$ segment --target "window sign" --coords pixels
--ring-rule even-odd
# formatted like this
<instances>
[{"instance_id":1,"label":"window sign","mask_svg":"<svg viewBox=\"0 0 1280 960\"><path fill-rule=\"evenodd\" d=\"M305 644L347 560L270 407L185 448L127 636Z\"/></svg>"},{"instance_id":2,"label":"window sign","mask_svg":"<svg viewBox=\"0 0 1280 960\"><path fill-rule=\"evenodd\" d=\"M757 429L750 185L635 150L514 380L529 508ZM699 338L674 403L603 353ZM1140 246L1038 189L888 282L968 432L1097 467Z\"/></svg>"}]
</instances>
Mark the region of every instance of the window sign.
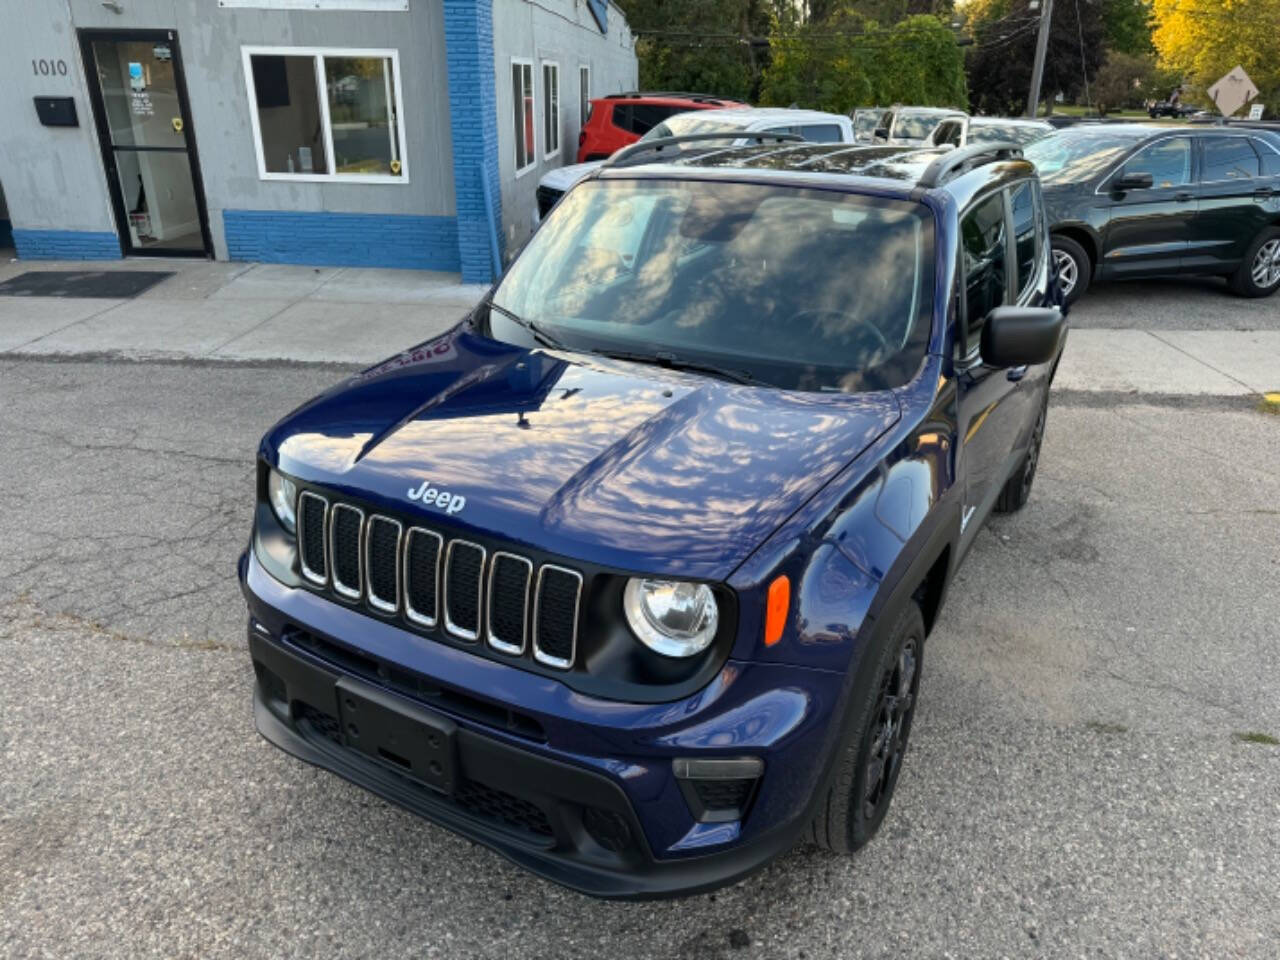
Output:
<instances>
[{"instance_id":1,"label":"window sign","mask_svg":"<svg viewBox=\"0 0 1280 960\"><path fill-rule=\"evenodd\" d=\"M407 182L407 167L403 153L402 94L397 51L321 48L247 48L243 51L260 177L265 180L275 179L380 183Z\"/></svg>"}]
</instances>

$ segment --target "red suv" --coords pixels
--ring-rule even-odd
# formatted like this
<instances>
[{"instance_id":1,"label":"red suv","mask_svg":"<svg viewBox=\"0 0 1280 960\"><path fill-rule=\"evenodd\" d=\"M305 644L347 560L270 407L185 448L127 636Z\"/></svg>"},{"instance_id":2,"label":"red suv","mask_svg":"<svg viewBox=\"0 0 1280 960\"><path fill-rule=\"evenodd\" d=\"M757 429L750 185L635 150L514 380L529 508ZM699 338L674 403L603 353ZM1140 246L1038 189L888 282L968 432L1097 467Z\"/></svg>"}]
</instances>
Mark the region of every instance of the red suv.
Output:
<instances>
[{"instance_id":1,"label":"red suv","mask_svg":"<svg viewBox=\"0 0 1280 960\"><path fill-rule=\"evenodd\" d=\"M748 106L745 102L699 94L671 92L642 93L633 92L615 94L592 100L587 121L579 135L577 158L578 163L605 159L617 150L637 141L652 128L675 114L693 110L714 109Z\"/></svg>"}]
</instances>

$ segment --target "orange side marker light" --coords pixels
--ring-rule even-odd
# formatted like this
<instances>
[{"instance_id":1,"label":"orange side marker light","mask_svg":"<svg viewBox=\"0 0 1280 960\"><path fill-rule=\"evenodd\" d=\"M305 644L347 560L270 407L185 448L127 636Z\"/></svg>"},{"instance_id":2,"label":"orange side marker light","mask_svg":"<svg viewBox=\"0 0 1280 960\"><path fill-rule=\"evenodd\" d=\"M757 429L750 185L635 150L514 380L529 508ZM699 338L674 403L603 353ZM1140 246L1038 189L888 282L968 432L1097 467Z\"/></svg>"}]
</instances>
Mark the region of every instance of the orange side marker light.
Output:
<instances>
[{"instance_id":1,"label":"orange side marker light","mask_svg":"<svg viewBox=\"0 0 1280 960\"><path fill-rule=\"evenodd\" d=\"M767 596L764 642L767 647L773 646L780 641L789 611L790 599L790 581L786 575L780 575L769 585Z\"/></svg>"}]
</instances>

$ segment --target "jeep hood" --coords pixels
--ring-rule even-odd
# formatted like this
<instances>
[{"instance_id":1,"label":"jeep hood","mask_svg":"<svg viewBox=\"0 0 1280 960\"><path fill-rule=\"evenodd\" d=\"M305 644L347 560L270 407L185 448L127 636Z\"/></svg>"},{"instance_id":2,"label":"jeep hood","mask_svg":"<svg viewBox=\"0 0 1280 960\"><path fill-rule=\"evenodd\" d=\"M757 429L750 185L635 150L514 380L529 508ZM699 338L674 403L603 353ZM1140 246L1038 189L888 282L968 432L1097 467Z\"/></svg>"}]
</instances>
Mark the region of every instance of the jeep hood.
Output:
<instances>
[{"instance_id":1,"label":"jeep hood","mask_svg":"<svg viewBox=\"0 0 1280 960\"><path fill-rule=\"evenodd\" d=\"M723 579L793 512L900 417L899 407L891 392L851 395L797 393L739 385L695 375L575 353L520 348L458 329L364 372L303 406L264 437L262 454L286 473L460 534L472 529L516 543L625 570L710 579ZM425 482L466 502L452 514L409 498Z\"/></svg>"}]
</instances>

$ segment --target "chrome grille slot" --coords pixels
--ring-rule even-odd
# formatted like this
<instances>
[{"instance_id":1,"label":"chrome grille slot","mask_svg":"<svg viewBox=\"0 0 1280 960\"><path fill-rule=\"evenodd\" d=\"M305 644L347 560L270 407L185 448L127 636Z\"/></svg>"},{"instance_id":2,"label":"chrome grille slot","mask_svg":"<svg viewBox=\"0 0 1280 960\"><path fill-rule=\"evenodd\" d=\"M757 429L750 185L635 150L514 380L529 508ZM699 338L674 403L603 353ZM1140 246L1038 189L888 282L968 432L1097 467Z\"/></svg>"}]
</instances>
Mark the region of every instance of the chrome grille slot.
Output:
<instances>
[{"instance_id":1,"label":"chrome grille slot","mask_svg":"<svg viewBox=\"0 0 1280 960\"><path fill-rule=\"evenodd\" d=\"M443 541L439 534L422 528L412 527L407 532L404 543L404 567L405 615L411 622L433 629L438 621L438 598L439 564Z\"/></svg>"},{"instance_id":2,"label":"chrome grille slot","mask_svg":"<svg viewBox=\"0 0 1280 960\"><path fill-rule=\"evenodd\" d=\"M454 540L449 542L446 552L443 581L444 585L443 594L444 620L446 628L453 635L465 640L473 641L479 638L482 607L483 573L486 551L480 545L464 540Z\"/></svg>"},{"instance_id":3,"label":"chrome grille slot","mask_svg":"<svg viewBox=\"0 0 1280 960\"><path fill-rule=\"evenodd\" d=\"M488 584L487 642L493 648L507 654L520 655L524 653L526 637L526 616L533 565L528 559L504 552L495 552L490 565Z\"/></svg>"},{"instance_id":4,"label":"chrome grille slot","mask_svg":"<svg viewBox=\"0 0 1280 960\"><path fill-rule=\"evenodd\" d=\"M534 606L533 625L533 650L536 661L561 669L568 669L573 666L576 649L579 603L582 586L582 575L576 571L546 563L539 570Z\"/></svg>"},{"instance_id":5,"label":"chrome grille slot","mask_svg":"<svg viewBox=\"0 0 1280 960\"><path fill-rule=\"evenodd\" d=\"M329 554L332 566L332 582L335 592L348 599L358 599L361 595L363 564L361 554L361 538L364 516L363 511L350 505L338 503L331 508L329 535Z\"/></svg>"},{"instance_id":6,"label":"chrome grille slot","mask_svg":"<svg viewBox=\"0 0 1280 960\"><path fill-rule=\"evenodd\" d=\"M327 579L327 568L326 527L328 503L324 498L305 490L299 497L297 526L299 541L299 552L301 572L311 582L323 585Z\"/></svg>"},{"instance_id":7,"label":"chrome grille slot","mask_svg":"<svg viewBox=\"0 0 1280 960\"><path fill-rule=\"evenodd\" d=\"M385 613L395 613L399 606L400 582L400 566L398 561L402 527L399 522L385 516L375 515L370 518L366 535L364 560L367 579L367 599L371 607Z\"/></svg>"}]
</instances>

